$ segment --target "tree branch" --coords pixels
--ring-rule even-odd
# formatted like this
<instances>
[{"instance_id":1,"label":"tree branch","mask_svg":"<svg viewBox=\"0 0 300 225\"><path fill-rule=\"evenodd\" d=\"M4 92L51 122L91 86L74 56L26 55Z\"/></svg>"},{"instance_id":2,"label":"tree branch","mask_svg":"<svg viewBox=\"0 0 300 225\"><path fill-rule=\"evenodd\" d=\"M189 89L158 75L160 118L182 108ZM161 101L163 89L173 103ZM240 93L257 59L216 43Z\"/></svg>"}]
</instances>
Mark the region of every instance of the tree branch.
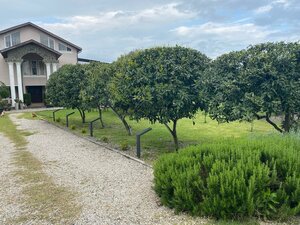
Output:
<instances>
[{"instance_id":1,"label":"tree branch","mask_svg":"<svg viewBox=\"0 0 300 225\"><path fill-rule=\"evenodd\" d=\"M268 114L266 114L266 121L270 124L278 131L281 133L283 133L283 130L272 121L271 122L270 118Z\"/></svg>"},{"instance_id":2,"label":"tree branch","mask_svg":"<svg viewBox=\"0 0 300 225\"><path fill-rule=\"evenodd\" d=\"M172 129L169 127L167 123L164 123L165 127L166 126L170 133L173 133Z\"/></svg>"}]
</instances>

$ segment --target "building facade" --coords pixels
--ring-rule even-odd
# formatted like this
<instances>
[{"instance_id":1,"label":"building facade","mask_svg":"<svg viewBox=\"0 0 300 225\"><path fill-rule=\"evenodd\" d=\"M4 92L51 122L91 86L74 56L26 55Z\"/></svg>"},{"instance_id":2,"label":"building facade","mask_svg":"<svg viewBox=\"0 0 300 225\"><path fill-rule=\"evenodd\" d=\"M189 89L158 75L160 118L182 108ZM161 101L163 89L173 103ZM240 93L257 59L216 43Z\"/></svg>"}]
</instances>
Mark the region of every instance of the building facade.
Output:
<instances>
[{"instance_id":1,"label":"building facade","mask_svg":"<svg viewBox=\"0 0 300 225\"><path fill-rule=\"evenodd\" d=\"M43 103L46 83L52 73L56 71L60 67L65 64L76 64L78 61L78 54L82 49L68 41L32 23L29 22L0 31L0 81L10 87L12 108L15 106L15 99L24 102L23 94L27 93L31 95L32 103Z\"/></svg>"}]
</instances>

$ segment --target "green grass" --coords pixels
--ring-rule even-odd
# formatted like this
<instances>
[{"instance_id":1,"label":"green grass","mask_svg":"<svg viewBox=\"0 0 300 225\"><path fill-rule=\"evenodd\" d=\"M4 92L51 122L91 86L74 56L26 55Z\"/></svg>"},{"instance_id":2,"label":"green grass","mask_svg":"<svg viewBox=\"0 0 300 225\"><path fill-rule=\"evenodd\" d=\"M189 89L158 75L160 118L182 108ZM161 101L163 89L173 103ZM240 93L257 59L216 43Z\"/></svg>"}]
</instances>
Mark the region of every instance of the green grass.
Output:
<instances>
[{"instance_id":1,"label":"green grass","mask_svg":"<svg viewBox=\"0 0 300 225\"><path fill-rule=\"evenodd\" d=\"M23 147L26 146L27 142L24 136L26 136L30 135L29 132L23 132L23 133L18 130L17 129L16 125L11 121L7 115L5 116L0 118L0 133L2 133L14 143L17 148Z\"/></svg>"},{"instance_id":2,"label":"green grass","mask_svg":"<svg viewBox=\"0 0 300 225\"><path fill-rule=\"evenodd\" d=\"M103 119L106 127L102 129L99 122L96 122L94 132L94 136L101 141L105 136L109 142L118 146L125 142L129 144L133 150L135 147L135 134L140 131L146 128L151 127L153 130L141 137L142 149L142 158L147 161L152 161L157 158L157 156L167 152L174 151L174 146L172 138L165 126L159 123L153 124L146 120L142 120L138 122L128 120L129 123L133 130L133 136L128 136L122 124L117 117L112 111L108 110L103 112ZM263 135L274 132L274 130L269 124L264 121L254 121L253 132L251 132L251 124L246 122L237 122L218 124L217 122L207 118L207 123L204 123L204 116L200 111L194 120L191 119L183 119L178 122L178 135L181 147L198 144L217 141L217 140L229 138L242 138L254 135ZM82 134L80 130L85 129L88 131L85 136L89 135L89 131L88 122L98 117L98 111L86 112L86 119L87 123L82 124L79 112L76 110L62 110L56 113L56 118L60 118L59 125L65 126L65 118L66 114L74 111L76 113L69 117L69 127L75 126L78 133ZM52 122L52 111L43 111L35 113ZM193 120L196 123L193 126Z\"/></svg>"}]
</instances>

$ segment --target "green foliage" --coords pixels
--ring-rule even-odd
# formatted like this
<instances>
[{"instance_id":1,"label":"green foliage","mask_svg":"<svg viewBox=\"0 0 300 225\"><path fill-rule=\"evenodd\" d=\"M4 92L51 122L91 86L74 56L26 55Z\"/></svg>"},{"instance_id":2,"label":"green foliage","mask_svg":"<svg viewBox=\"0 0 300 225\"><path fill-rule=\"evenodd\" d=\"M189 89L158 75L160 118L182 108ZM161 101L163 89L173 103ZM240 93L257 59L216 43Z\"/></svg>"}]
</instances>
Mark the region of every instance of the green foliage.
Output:
<instances>
[{"instance_id":1,"label":"green foliage","mask_svg":"<svg viewBox=\"0 0 300 225\"><path fill-rule=\"evenodd\" d=\"M66 65L62 66L59 70L51 75L47 83L46 95L48 100L51 105L55 106L59 106L68 108L77 109L80 113L83 124L85 121L85 110L89 109L89 105L82 99L80 94L84 87L86 86L87 82L83 65L78 64L76 65Z\"/></svg>"},{"instance_id":2,"label":"green foliage","mask_svg":"<svg viewBox=\"0 0 300 225\"><path fill-rule=\"evenodd\" d=\"M9 89L5 84L0 81L0 100L3 98L8 98L10 94Z\"/></svg>"},{"instance_id":3,"label":"green foliage","mask_svg":"<svg viewBox=\"0 0 300 225\"><path fill-rule=\"evenodd\" d=\"M9 107L8 101L4 98L8 98L10 93L9 94L9 89L4 83L0 82L0 112L4 111L2 110L7 110Z\"/></svg>"},{"instance_id":4,"label":"green foliage","mask_svg":"<svg viewBox=\"0 0 300 225\"><path fill-rule=\"evenodd\" d=\"M278 43L266 43L248 47L248 49L237 52L232 52L221 56L214 61L210 69L206 71L207 75L207 79L206 92L211 96L210 105L210 115L215 119L221 122L225 121L244 120L250 121L255 118L264 119L281 132L285 131L288 132L297 126L297 121L299 121L300 105L300 43L288 43L280 42ZM283 116L281 127L273 121L274 116Z\"/></svg>"},{"instance_id":5,"label":"green foliage","mask_svg":"<svg viewBox=\"0 0 300 225\"><path fill-rule=\"evenodd\" d=\"M87 130L83 128L81 131L82 134L86 134L87 132Z\"/></svg>"},{"instance_id":6,"label":"green foliage","mask_svg":"<svg viewBox=\"0 0 300 225\"><path fill-rule=\"evenodd\" d=\"M158 122L166 125L173 136L176 148L178 148L178 143L176 129L177 121L182 118L192 118L197 111L203 104L198 97L198 87L196 85L197 80L201 79L204 71L209 64L209 60L204 54L192 49L177 46L175 47L159 47L136 51L119 58L116 64L117 71L112 83L113 92L116 98L114 98L121 108L127 112L131 118L138 120L143 119L147 119L152 123Z\"/></svg>"},{"instance_id":7,"label":"green foliage","mask_svg":"<svg viewBox=\"0 0 300 225\"><path fill-rule=\"evenodd\" d=\"M95 62L90 64L84 65L85 73L87 80L87 85L81 90L80 94L81 100L91 108L98 108L99 116L102 128L104 128L104 123L102 117L103 108L110 107L116 114L122 122L128 134L131 135L131 130L125 118L127 114L127 112L123 105L118 102L115 97L114 91L111 87L110 83L115 73L115 68L114 64L107 64L99 62Z\"/></svg>"},{"instance_id":8,"label":"green foliage","mask_svg":"<svg viewBox=\"0 0 300 225\"><path fill-rule=\"evenodd\" d=\"M123 141L120 145L120 149L123 151L126 151L130 149L130 147L127 141Z\"/></svg>"},{"instance_id":9,"label":"green foliage","mask_svg":"<svg viewBox=\"0 0 300 225\"><path fill-rule=\"evenodd\" d=\"M81 95L83 99L91 104L91 108L95 108L107 106L109 105L109 94L108 85L112 76L112 68L110 64L106 64L99 62L95 62L85 65L85 74L87 77L87 84L81 91Z\"/></svg>"},{"instance_id":10,"label":"green foliage","mask_svg":"<svg viewBox=\"0 0 300 225\"><path fill-rule=\"evenodd\" d=\"M32 101L31 98L31 94L27 93L26 93L23 95L24 99L24 104L27 106L31 105Z\"/></svg>"},{"instance_id":11,"label":"green foliage","mask_svg":"<svg viewBox=\"0 0 300 225\"><path fill-rule=\"evenodd\" d=\"M100 139L104 142L107 143L109 142L109 141L108 137L104 136Z\"/></svg>"},{"instance_id":12,"label":"green foliage","mask_svg":"<svg viewBox=\"0 0 300 225\"><path fill-rule=\"evenodd\" d=\"M8 100L2 100L4 99L0 100L0 108L1 112L4 110L8 110L9 109L9 105Z\"/></svg>"},{"instance_id":13,"label":"green foliage","mask_svg":"<svg viewBox=\"0 0 300 225\"><path fill-rule=\"evenodd\" d=\"M75 124L74 126L73 124L71 127L71 130L75 130L76 128Z\"/></svg>"},{"instance_id":14,"label":"green foliage","mask_svg":"<svg viewBox=\"0 0 300 225\"><path fill-rule=\"evenodd\" d=\"M157 161L154 167L155 185L155 190L160 197L163 204L175 209L177 211L187 211L194 215L207 216L225 219L255 217L271 219L286 219L287 217L300 214L300 138L292 135L280 136L271 135L269 137L246 140L237 140L216 142L216 143L190 147L181 151L177 154L169 154L162 157Z\"/></svg>"},{"instance_id":15,"label":"green foliage","mask_svg":"<svg viewBox=\"0 0 300 225\"><path fill-rule=\"evenodd\" d=\"M61 118L59 117L57 118L56 119L55 121L58 123L61 122Z\"/></svg>"}]
</instances>

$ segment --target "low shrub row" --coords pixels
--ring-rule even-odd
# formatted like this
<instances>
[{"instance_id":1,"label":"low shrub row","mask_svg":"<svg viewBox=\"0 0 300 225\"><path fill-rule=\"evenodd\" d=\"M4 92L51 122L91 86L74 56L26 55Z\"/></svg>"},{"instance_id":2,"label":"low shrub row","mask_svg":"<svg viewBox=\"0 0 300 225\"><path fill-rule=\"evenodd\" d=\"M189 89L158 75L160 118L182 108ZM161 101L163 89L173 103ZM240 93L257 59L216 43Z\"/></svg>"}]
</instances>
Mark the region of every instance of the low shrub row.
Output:
<instances>
[{"instance_id":1,"label":"low shrub row","mask_svg":"<svg viewBox=\"0 0 300 225\"><path fill-rule=\"evenodd\" d=\"M299 215L300 211L300 137L296 135L272 135L268 137L238 140L226 140L216 143L189 147L178 152L162 156L156 163L154 167L155 185L155 190L160 197L163 204L175 209L177 211L185 211L189 212L193 215L206 216L225 219L234 219L250 217L255 217L281 220L293 215Z\"/></svg>"}]
</instances>

